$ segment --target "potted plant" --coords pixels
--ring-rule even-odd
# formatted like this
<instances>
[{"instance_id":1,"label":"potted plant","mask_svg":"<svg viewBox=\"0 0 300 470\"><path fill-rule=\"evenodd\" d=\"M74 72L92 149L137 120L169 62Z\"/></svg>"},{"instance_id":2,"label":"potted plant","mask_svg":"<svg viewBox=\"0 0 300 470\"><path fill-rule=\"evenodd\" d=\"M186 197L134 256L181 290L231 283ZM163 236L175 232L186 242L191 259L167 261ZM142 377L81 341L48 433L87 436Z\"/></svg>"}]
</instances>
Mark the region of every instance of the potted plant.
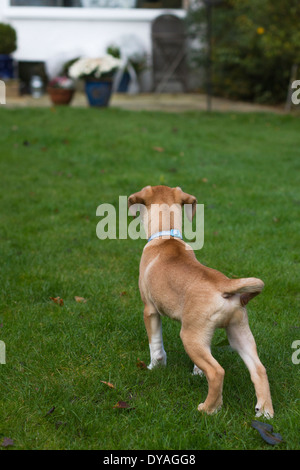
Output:
<instances>
[{"instance_id":1,"label":"potted plant","mask_svg":"<svg viewBox=\"0 0 300 470\"><path fill-rule=\"evenodd\" d=\"M74 81L70 78L66 76L59 76L52 79L48 84L47 91L53 104L58 105L66 105L70 104L74 94L75 90Z\"/></svg>"},{"instance_id":2,"label":"potted plant","mask_svg":"<svg viewBox=\"0 0 300 470\"><path fill-rule=\"evenodd\" d=\"M104 107L108 106L112 91L113 79L115 73L121 64L120 60L108 54L100 58L81 58L72 64L69 69L69 76L73 79L85 79L85 89L90 106Z\"/></svg>"},{"instance_id":3,"label":"potted plant","mask_svg":"<svg viewBox=\"0 0 300 470\"><path fill-rule=\"evenodd\" d=\"M16 50L17 46L17 37L15 29L11 25L3 23L0 23L0 78L9 79L13 78L13 60L11 54Z\"/></svg>"}]
</instances>

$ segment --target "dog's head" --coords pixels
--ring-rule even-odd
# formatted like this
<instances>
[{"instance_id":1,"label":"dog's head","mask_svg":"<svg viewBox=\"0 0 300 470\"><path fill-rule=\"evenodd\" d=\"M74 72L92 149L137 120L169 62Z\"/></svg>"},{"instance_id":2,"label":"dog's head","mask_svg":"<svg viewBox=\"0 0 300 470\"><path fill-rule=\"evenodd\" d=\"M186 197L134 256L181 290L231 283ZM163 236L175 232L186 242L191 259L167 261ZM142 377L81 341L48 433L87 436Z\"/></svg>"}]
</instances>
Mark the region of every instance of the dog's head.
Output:
<instances>
[{"instance_id":1,"label":"dog's head","mask_svg":"<svg viewBox=\"0 0 300 470\"><path fill-rule=\"evenodd\" d=\"M148 238L154 233L164 230L176 229L181 230L182 226L182 208L184 205L188 217L191 221L195 213L197 201L195 197L182 191L180 187L173 188L166 186L158 185L160 186L146 186L140 191L131 195L128 199L128 206L132 215L136 216L138 210L139 212Z\"/></svg>"}]
</instances>

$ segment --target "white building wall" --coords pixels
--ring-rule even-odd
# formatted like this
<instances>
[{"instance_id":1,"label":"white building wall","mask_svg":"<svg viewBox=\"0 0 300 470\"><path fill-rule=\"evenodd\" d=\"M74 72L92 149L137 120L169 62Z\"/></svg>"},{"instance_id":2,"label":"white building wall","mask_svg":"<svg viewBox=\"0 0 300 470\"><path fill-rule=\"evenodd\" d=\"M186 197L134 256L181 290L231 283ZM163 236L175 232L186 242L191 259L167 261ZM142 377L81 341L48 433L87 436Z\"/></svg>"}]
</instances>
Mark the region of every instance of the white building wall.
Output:
<instances>
[{"instance_id":1,"label":"white building wall","mask_svg":"<svg viewBox=\"0 0 300 470\"><path fill-rule=\"evenodd\" d=\"M158 16L165 13L171 13L181 17L185 16L185 10L140 9L78 8L38 7L11 7L9 0L0 0L0 22L6 22L14 26L17 32L18 44L18 49L13 55L16 60L23 61L45 61L49 68L54 73L59 66L66 61L81 55L94 56L102 55L105 51L107 46L125 35L135 35L149 56L151 56L151 23Z\"/></svg>"}]
</instances>

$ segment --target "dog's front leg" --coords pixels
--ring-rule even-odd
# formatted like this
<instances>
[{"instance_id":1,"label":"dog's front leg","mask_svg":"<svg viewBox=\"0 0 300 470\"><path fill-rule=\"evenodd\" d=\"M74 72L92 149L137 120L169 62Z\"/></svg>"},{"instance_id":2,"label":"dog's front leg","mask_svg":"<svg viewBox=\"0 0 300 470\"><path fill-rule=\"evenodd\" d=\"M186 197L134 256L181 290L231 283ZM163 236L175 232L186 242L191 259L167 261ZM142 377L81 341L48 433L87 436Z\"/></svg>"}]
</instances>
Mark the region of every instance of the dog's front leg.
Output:
<instances>
[{"instance_id":1,"label":"dog's front leg","mask_svg":"<svg viewBox=\"0 0 300 470\"><path fill-rule=\"evenodd\" d=\"M167 356L163 346L162 330L161 317L156 311L154 313L153 308L145 306L144 313L144 321L148 336L150 352L151 361L147 369L152 369L159 365L166 365L166 360Z\"/></svg>"}]
</instances>

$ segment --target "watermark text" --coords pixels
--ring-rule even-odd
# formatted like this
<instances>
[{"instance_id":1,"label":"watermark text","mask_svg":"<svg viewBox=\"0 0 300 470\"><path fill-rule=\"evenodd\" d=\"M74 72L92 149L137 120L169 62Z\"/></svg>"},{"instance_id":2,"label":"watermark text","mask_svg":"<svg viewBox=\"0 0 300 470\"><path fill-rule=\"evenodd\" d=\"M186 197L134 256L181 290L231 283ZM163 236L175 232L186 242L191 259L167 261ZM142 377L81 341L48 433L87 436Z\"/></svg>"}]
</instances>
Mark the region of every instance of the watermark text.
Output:
<instances>
[{"instance_id":1,"label":"watermark text","mask_svg":"<svg viewBox=\"0 0 300 470\"><path fill-rule=\"evenodd\" d=\"M0 105L5 105L6 103L6 86L4 81L0 80Z\"/></svg>"},{"instance_id":2,"label":"watermark text","mask_svg":"<svg viewBox=\"0 0 300 470\"><path fill-rule=\"evenodd\" d=\"M97 236L100 240L111 239L125 239L129 238L133 240L142 239L146 240L151 236L156 233L169 230L174 228L180 231L183 237L187 242L186 249L200 250L204 244L204 204L196 204L195 208L192 204L184 204L183 218L182 215L182 208L180 204L174 204L170 206L166 204L151 204L150 208L142 204L132 204L128 210L128 201L127 196L119 196L119 206L117 211L113 204L105 203L97 206L96 215L102 219L97 223L96 231ZM135 218L128 223L128 216L133 216Z\"/></svg>"},{"instance_id":3,"label":"watermark text","mask_svg":"<svg viewBox=\"0 0 300 470\"><path fill-rule=\"evenodd\" d=\"M5 344L4 342L0 340L0 364L6 364L6 349Z\"/></svg>"},{"instance_id":4,"label":"watermark text","mask_svg":"<svg viewBox=\"0 0 300 470\"><path fill-rule=\"evenodd\" d=\"M295 350L295 351L292 355L292 363L296 365L300 364L300 340L294 340L291 346L293 350L294 348Z\"/></svg>"},{"instance_id":5,"label":"watermark text","mask_svg":"<svg viewBox=\"0 0 300 470\"><path fill-rule=\"evenodd\" d=\"M300 80L296 80L292 82L291 86L293 90L295 89L291 96L292 103L295 105L299 105L300 103Z\"/></svg>"}]
</instances>

